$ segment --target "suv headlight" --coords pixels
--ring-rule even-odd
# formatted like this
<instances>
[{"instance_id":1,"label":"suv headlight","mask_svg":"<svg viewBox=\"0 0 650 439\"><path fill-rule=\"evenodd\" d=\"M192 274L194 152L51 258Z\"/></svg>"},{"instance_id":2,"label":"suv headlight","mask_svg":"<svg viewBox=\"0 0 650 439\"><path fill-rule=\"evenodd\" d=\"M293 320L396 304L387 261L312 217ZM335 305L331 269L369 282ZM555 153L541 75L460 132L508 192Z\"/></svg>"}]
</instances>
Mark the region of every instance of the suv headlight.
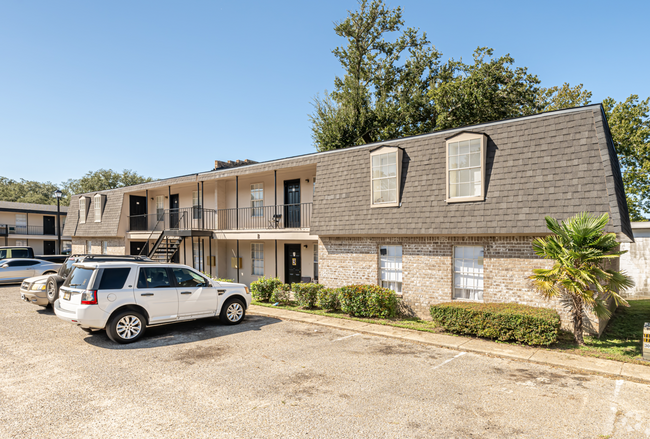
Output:
<instances>
[{"instance_id":1,"label":"suv headlight","mask_svg":"<svg viewBox=\"0 0 650 439\"><path fill-rule=\"evenodd\" d=\"M44 283L35 283L31 286L30 290L42 291L46 289L46 284Z\"/></svg>"}]
</instances>

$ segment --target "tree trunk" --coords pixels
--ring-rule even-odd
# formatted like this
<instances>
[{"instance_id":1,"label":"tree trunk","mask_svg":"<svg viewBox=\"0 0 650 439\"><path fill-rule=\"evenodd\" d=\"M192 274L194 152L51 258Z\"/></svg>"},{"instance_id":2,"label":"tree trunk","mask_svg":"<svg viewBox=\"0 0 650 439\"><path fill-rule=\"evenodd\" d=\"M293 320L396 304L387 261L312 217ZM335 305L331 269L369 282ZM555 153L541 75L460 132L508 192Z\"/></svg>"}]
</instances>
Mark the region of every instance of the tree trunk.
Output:
<instances>
[{"instance_id":1,"label":"tree trunk","mask_svg":"<svg viewBox=\"0 0 650 439\"><path fill-rule=\"evenodd\" d=\"M583 346L585 345L583 337L583 322L584 312L583 301L581 297L577 296L573 296L573 308L572 313L573 315L574 337L576 341L579 346Z\"/></svg>"}]
</instances>

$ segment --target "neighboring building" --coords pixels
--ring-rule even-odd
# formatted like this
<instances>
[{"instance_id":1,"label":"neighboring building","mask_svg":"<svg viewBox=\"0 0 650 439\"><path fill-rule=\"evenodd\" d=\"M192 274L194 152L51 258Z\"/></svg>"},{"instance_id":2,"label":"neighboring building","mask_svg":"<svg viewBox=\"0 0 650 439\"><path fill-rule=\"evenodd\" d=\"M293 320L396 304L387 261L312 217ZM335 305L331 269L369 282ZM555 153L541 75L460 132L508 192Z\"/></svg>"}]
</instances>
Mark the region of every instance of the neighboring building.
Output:
<instances>
[{"instance_id":1,"label":"neighboring building","mask_svg":"<svg viewBox=\"0 0 650 439\"><path fill-rule=\"evenodd\" d=\"M63 235L61 243L62 249L58 249L57 206L53 205L0 201L0 246L32 246L36 255L54 255L71 249L71 237ZM61 233L63 233L68 207L60 206Z\"/></svg>"},{"instance_id":2,"label":"neighboring building","mask_svg":"<svg viewBox=\"0 0 650 439\"><path fill-rule=\"evenodd\" d=\"M631 225L634 238L634 243L623 243L620 248L629 252L622 255L620 263L621 269L626 271L635 281L635 287L627 291L625 296L633 298L638 297L650 297L650 222L632 222Z\"/></svg>"},{"instance_id":3,"label":"neighboring building","mask_svg":"<svg viewBox=\"0 0 650 439\"><path fill-rule=\"evenodd\" d=\"M547 267L550 263L535 256L530 245L533 238L549 234L543 218L547 215L562 219L583 211L611 214L608 230L616 233L621 241L630 242L632 237L619 165L601 105L594 105L325 152L230 168L215 166L215 170L113 190L73 196L65 234L73 237L73 251L93 253L146 253L192 265L210 274L249 283L263 275L280 277L285 282L316 279L321 283L333 287L355 283L380 284L396 290L416 314L425 317L431 304L454 300L519 303L556 308L567 324L569 317L557 301L547 302L534 290L528 277L536 267ZM592 331L602 330L605 324L592 318Z\"/></svg>"}]
</instances>

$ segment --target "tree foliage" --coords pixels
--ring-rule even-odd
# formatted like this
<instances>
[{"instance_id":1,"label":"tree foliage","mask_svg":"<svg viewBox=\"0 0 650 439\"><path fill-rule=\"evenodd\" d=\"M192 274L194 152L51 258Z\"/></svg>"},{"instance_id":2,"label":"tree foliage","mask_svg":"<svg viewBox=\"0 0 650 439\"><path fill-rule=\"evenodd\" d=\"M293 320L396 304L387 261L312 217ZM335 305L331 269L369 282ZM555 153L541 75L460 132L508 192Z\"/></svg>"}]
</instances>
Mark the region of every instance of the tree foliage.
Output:
<instances>
[{"instance_id":1,"label":"tree foliage","mask_svg":"<svg viewBox=\"0 0 650 439\"><path fill-rule=\"evenodd\" d=\"M572 217L561 223L550 217L546 217L547 227L554 235L535 239L533 243L534 252L542 258L555 260L554 266L549 269L534 269L531 277L538 291L547 298L559 297L572 315L574 336L578 344L583 345L583 323L585 315L585 308L592 309L598 317L607 317L611 314L607 305L608 300L612 299L618 304L627 304L618 292L634 286L633 280L624 273L606 268L608 261L618 257L626 251L617 251L619 244L614 233L605 233L604 229L610 219L607 213L597 216L584 212Z\"/></svg>"},{"instance_id":2,"label":"tree foliage","mask_svg":"<svg viewBox=\"0 0 650 439\"><path fill-rule=\"evenodd\" d=\"M451 128L517 117L536 113L541 110L538 101L540 79L536 76L528 73L526 67L514 67L514 59L508 54L499 58L493 58L493 48L480 47L475 50L473 57L474 63L467 64L451 59L439 69L439 73L432 83L429 96L434 104L436 119L435 130Z\"/></svg>"},{"instance_id":3,"label":"tree foliage","mask_svg":"<svg viewBox=\"0 0 650 439\"><path fill-rule=\"evenodd\" d=\"M538 104L541 111L550 111L587 105L591 102L592 92L583 88L583 83L571 88L570 84L565 82L562 86L555 86L548 88L540 88L538 95Z\"/></svg>"},{"instance_id":4,"label":"tree foliage","mask_svg":"<svg viewBox=\"0 0 650 439\"><path fill-rule=\"evenodd\" d=\"M613 140L621 163L623 180L625 187L630 218L634 221L647 221L650 213L650 97L640 101L638 95L632 95L624 101L618 102L611 98L607 98L603 102Z\"/></svg>"},{"instance_id":5,"label":"tree foliage","mask_svg":"<svg viewBox=\"0 0 650 439\"><path fill-rule=\"evenodd\" d=\"M94 172L89 172L80 179L70 179L57 186L49 181L44 183L22 179L18 181L0 177L0 200L5 201L45 204L56 204L54 193L58 187L63 193L61 200L61 205L69 205L71 195L80 193L93 192L127 186L152 181L150 177L143 177L130 170L125 170L120 173L112 170L101 169Z\"/></svg>"},{"instance_id":6,"label":"tree foliage","mask_svg":"<svg viewBox=\"0 0 650 439\"><path fill-rule=\"evenodd\" d=\"M335 33L347 40L347 46L336 48L333 53L345 71L344 77L335 77L334 90L323 98L314 98L314 112L310 117L312 124L312 136L317 149L322 151L432 131L435 126L434 108L427 94L429 85L437 73L439 54L424 34L413 28L403 30L402 8L389 9L379 0L360 0L358 13L350 11L348 17L335 25ZM386 39L392 33L399 33L393 42Z\"/></svg>"}]
</instances>

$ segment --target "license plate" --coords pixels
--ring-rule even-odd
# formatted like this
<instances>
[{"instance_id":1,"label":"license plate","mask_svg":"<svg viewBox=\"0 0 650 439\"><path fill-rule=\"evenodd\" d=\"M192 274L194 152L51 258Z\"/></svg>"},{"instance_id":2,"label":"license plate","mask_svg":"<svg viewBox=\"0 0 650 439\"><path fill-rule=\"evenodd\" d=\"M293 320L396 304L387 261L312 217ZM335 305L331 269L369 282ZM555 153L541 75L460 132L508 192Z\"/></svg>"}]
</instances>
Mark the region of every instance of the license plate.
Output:
<instances>
[{"instance_id":1,"label":"license plate","mask_svg":"<svg viewBox=\"0 0 650 439\"><path fill-rule=\"evenodd\" d=\"M70 300L71 293L69 292L64 292L63 297L64 300Z\"/></svg>"}]
</instances>

